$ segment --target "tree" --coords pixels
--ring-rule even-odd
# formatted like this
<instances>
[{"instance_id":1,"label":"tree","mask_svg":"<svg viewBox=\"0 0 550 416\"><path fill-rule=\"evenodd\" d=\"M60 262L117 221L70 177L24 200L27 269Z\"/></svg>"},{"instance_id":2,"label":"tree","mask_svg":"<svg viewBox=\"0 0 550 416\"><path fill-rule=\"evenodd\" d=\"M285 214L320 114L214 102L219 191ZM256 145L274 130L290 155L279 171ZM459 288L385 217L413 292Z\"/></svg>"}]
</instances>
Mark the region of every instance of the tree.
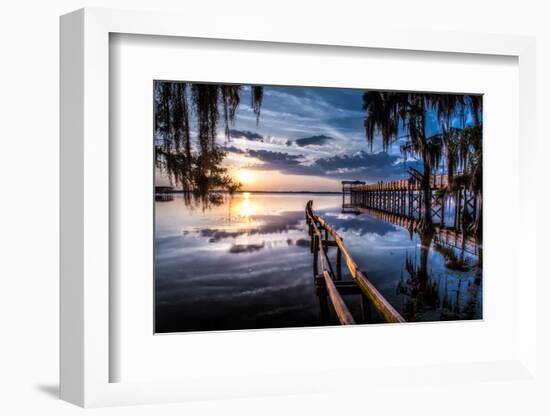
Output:
<instances>
[{"instance_id":1,"label":"tree","mask_svg":"<svg viewBox=\"0 0 550 416\"><path fill-rule=\"evenodd\" d=\"M447 162L447 171L450 189L456 196L458 192L463 192L463 230L471 233L481 239L481 216L477 216L473 222L467 209L466 198L466 191L475 194L479 202L481 213L482 195L482 95L463 95L442 94L435 97L433 104L436 109L437 117L440 125L442 141ZM460 128L454 127L457 116L460 122ZM466 123L467 115L471 116L473 123ZM461 176L455 179L456 174Z\"/></svg>"},{"instance_id":2,"label":"tree","mask_svg":"<svg viewBox=\"0 0 550 416\"><path fill-rule=\"evenodd\" d=\"M429 94L374 91L367 91L363 96L363 109L367 112L364 122L365 131L367 142L371 147L378 134L382 137L382 149L387 150L392 143L399 138L400 127L404 130L407 142L401 148L406 153L411 153L419 156L423 164L423 172L412 170L421 184L422 190L422 202L421 219L419 228L424 231L433 231L433 226L431 214L431 180L432 168L437 166L441 152L441 147L437 141L427 137L426 128L427 111L433 106L433 97Z\"/></svg>"},{"instance_id":3,"label":"tree","mask_svg":"<svg viewBox=\"0 0 550 416\"><path fill-rule=\"evenodd\" d=\"M409 169L412 179L421 183L422 193L421 221L419 227L423 231L433 230L431 211L431 176L438 171L442 157L445 157L449 184L448 192L457 194L460 180L454 181L455 174L468 175L470 191L478 193L481 201L481 144L482 96L475 95L408 93L373 91L366 91L363 96L363 108L366 112L364 123L366 139L372 150L374 140L380 136L383 150L387 150L397 139L405 138L406 142L401 146L401 151L406 155L410 154L421 159L423 167L421 171ZM428 112L434 112L438 122L439 132L428 137L426 128ZM476 234L480 232L479 222L476 218ZM468 115L473 121L473 126L467 124Z\"/></svg>"},{"instance_id":4,"label":"tree","mask_svg":"<svg viewBox=\"0 0 550 416\"><path fill-rule=\"evenodd\" d=\"M229 125L233 123L240 100L242 90L241 85L212 84L160 81L154 82L155 127L154 133L155 143L155 164L174 184L182 186L183 191L206 195L211 190L225 190L234 191L237 186L228 175L226 169L221 166L225 153L216 144L221 108L225 129L226 140L229 140ZM263 86L251 86L251 105L259 123L260 112L263 96ZM194 141L190 130L192 121L196 123L197 136Z\"/></svg>"}]
</instances>

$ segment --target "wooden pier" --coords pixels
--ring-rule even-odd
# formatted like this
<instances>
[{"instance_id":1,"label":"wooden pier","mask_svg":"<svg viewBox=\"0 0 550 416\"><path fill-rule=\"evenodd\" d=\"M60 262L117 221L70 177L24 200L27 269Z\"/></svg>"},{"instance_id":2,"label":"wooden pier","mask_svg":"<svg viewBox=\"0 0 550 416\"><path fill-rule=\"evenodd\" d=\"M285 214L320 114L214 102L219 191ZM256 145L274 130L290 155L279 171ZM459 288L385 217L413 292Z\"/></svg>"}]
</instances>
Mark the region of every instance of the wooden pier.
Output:
<instances>
[{"instance_id":1,"label":"wooden pier","mask_svg":"<svg viewBox=\"0 0 550 416\"><path fill-rule=\"evenodd\" d=\"M348 212L361 213L361 209L367 209L382 213L392 214L398 216L402 222L416 225L421 218L423 199L423 192L420 182L412 178L406 179L366 184L356 181L342 181L343 211ZM430 179L431 195L431 214L434 225L445 232L460 239L462 234L468 234L464 227L464 217L466 213L470 223L475 222L477 217L481 215L478 195L463 187L449 193L449 184L448 175L443 174L439 175L432 175ZM445 199L440 195L445 189L447 193L447 200L454 200L453 212L446 213Z\"/></svg>"},{"instance_id":2,"label":"wooden pier","mask_svg":"<svg viewBox=\"0 0 550 416\"><path fill-rule=\"evenodd\" d=\"M357 265L345 247L342 239L324 219L314 214L312 206L313 201L309 201L306 206L305 213L311 239L310 248L313 255L313 268L314 280L321 304L321 311L326 314L328 306L326 302L327 296L331 302L339 321L343 325L355 324L355 321L341 295L351 293L361 294L363 312L366 316L372 307L380 315L385 322L406 322L403 318L381 294L368 279L365 273L359 270ZM352 277L353 281L342 281L342 261L344 261ZM328 254L330 246L336 248L336 263L334 267L330 261Z\"/></svg>"}]
</instances>

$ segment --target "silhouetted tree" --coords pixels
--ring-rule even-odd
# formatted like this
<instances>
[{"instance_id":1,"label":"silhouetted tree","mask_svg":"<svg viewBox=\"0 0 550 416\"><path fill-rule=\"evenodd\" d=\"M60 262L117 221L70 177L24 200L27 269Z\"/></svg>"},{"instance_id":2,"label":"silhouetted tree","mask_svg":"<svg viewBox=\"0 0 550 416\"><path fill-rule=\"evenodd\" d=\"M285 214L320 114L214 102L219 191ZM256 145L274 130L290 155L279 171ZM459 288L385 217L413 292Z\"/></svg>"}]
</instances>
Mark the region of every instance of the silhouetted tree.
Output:
<instances>
[{"instance_id":1,"label":"silhouetted tree","mask_svg":"<svg viewBox=\"0 0 550 416\"><path fill-rule=\"evenodd\" d=\"M469 189L481 195L481 129L482 117L481 96L472 95L412 93L368 91L363 94L363 108L366 112L364 123L366 139L372 150L374 140L380 136L383 150L387 150L397 139L405 138L406 142L400 148L405 155L412 155L422 160L423 170L409 169L413 180L419 181L422 188L422 205L420 229L428 233L433 227L431 212L431 177L439 167L443 157L446 161L446 168L449 179L450 189L440 194L444 204L447 192L458 192L454 178L457 173L467 174L471 181ZM440 132L427 136L427 116L430 111L435 112ZM468 113L472 117L474 126L465 126Z\"/></svg>"},{"instance_id":2,"label":"silhouetted tree","mask_svg":"<svg viewBox=\"0 0 550 416\"><path fill-rule=\"evenodd\" d=\"M399 138L400 127L404 130L407 141L402 147L403 152L415 154L423 161L423 172L412 170L420 181L423 192L420 228L425 231L433 229L431 213L431 192L430 179L433 167L438 164L441 153L441 146L429 137L427 135L426 129L427 111L433 107L433 100L430 94L375 91L367 91L363 96L363 108L367 114L364 121L365 132L367 141L371 147L378 133L382 139L382 149L387 150L392 143Z\"/></svg>"},{"instance_id":3,"label":"silhouetted tree","mask_svg":"<svg viewBox=\"0 0 550 416\"><path fill-rule=\"evenodd\" d=\"M223 190L234 191L240 186L229 177L226 169L221 164L226 154L216 144L220 115L220 111L223 115L226 140L229 140L229 127L234 121L242 89L240 85L211 84L180 82L154 81L155 125L155 162L157 167L168 176L169 180L177 185L181 185L184 191L205 195L211 190ZM263 86L250 86L251 104L258 123L263 95ZM197 135L194 141L191 132L192 119L196 124Z\"/></svg>"}]
</instances>

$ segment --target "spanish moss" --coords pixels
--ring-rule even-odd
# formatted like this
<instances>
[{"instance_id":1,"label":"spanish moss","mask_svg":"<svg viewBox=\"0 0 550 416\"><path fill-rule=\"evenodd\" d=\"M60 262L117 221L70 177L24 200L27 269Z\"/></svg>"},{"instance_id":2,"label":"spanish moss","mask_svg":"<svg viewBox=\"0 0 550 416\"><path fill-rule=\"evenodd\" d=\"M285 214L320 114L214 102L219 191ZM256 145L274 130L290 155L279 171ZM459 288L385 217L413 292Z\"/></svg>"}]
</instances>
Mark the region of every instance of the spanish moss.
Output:
<instances>
[{"instance_id":1,"label":"spanish moss","mask_svg":"<svg viewBox=\"0 0 550 416\"><path fill-rule=\"evenodd\" d=\"M155 166L166 174L172 184L181 187L183 191L197 193L205 196L211 190L233 191L239 188L239 184L234 182L229 176L222 163L226 153L219 148L217 141L221 112L223 119L223 126L226 142L230 140L230 126L234 123L237 110L240 104L241 86L237 85L155 81L154 86L155 126ZM251 86L251 105L258 124L263 95L263 86Z\"/></svg>"}]
</instances>

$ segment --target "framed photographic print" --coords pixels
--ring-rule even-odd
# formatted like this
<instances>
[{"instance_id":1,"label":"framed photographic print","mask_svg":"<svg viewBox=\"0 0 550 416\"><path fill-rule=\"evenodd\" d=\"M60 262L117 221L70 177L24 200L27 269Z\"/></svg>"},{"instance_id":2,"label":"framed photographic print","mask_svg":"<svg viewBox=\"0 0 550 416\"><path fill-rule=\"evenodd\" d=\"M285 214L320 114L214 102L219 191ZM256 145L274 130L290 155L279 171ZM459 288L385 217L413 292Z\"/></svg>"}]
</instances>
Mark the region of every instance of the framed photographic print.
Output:
<instances>
[{"instance_id":1,"label":"framed photographic print","mask_svg":"<svg viewBox=\"0 0 550 416\"><path fill-rule=\"evenodd\" d=\"M155 120L155 333L219 330L297 327L341 324L482 319L482 96L352 89L225 84L154 80L153 85Z\"/></svg>"},{"instance_id":2,"label":"framed photographic print","mask_svg":"<svg viewBox=\"0 0 550 416\"><path fill-rule=\"evenodd\" d=\"M214 31L172 14L86 9L61 17L61 397L82 407L358 389L383 397L388 384L400 379L399 392L430 383L534 382L536 325L531 319L537 274L534 265L535 217L526 214L532 197L534 122L534 42L532 38L390 30L344 31L330 37L320 29L305 33L296 29L283 32L268 24L244 37L221 24ZM512 221L507 238L502 238L502 225Z\"/></svg>"}]
</instances>

